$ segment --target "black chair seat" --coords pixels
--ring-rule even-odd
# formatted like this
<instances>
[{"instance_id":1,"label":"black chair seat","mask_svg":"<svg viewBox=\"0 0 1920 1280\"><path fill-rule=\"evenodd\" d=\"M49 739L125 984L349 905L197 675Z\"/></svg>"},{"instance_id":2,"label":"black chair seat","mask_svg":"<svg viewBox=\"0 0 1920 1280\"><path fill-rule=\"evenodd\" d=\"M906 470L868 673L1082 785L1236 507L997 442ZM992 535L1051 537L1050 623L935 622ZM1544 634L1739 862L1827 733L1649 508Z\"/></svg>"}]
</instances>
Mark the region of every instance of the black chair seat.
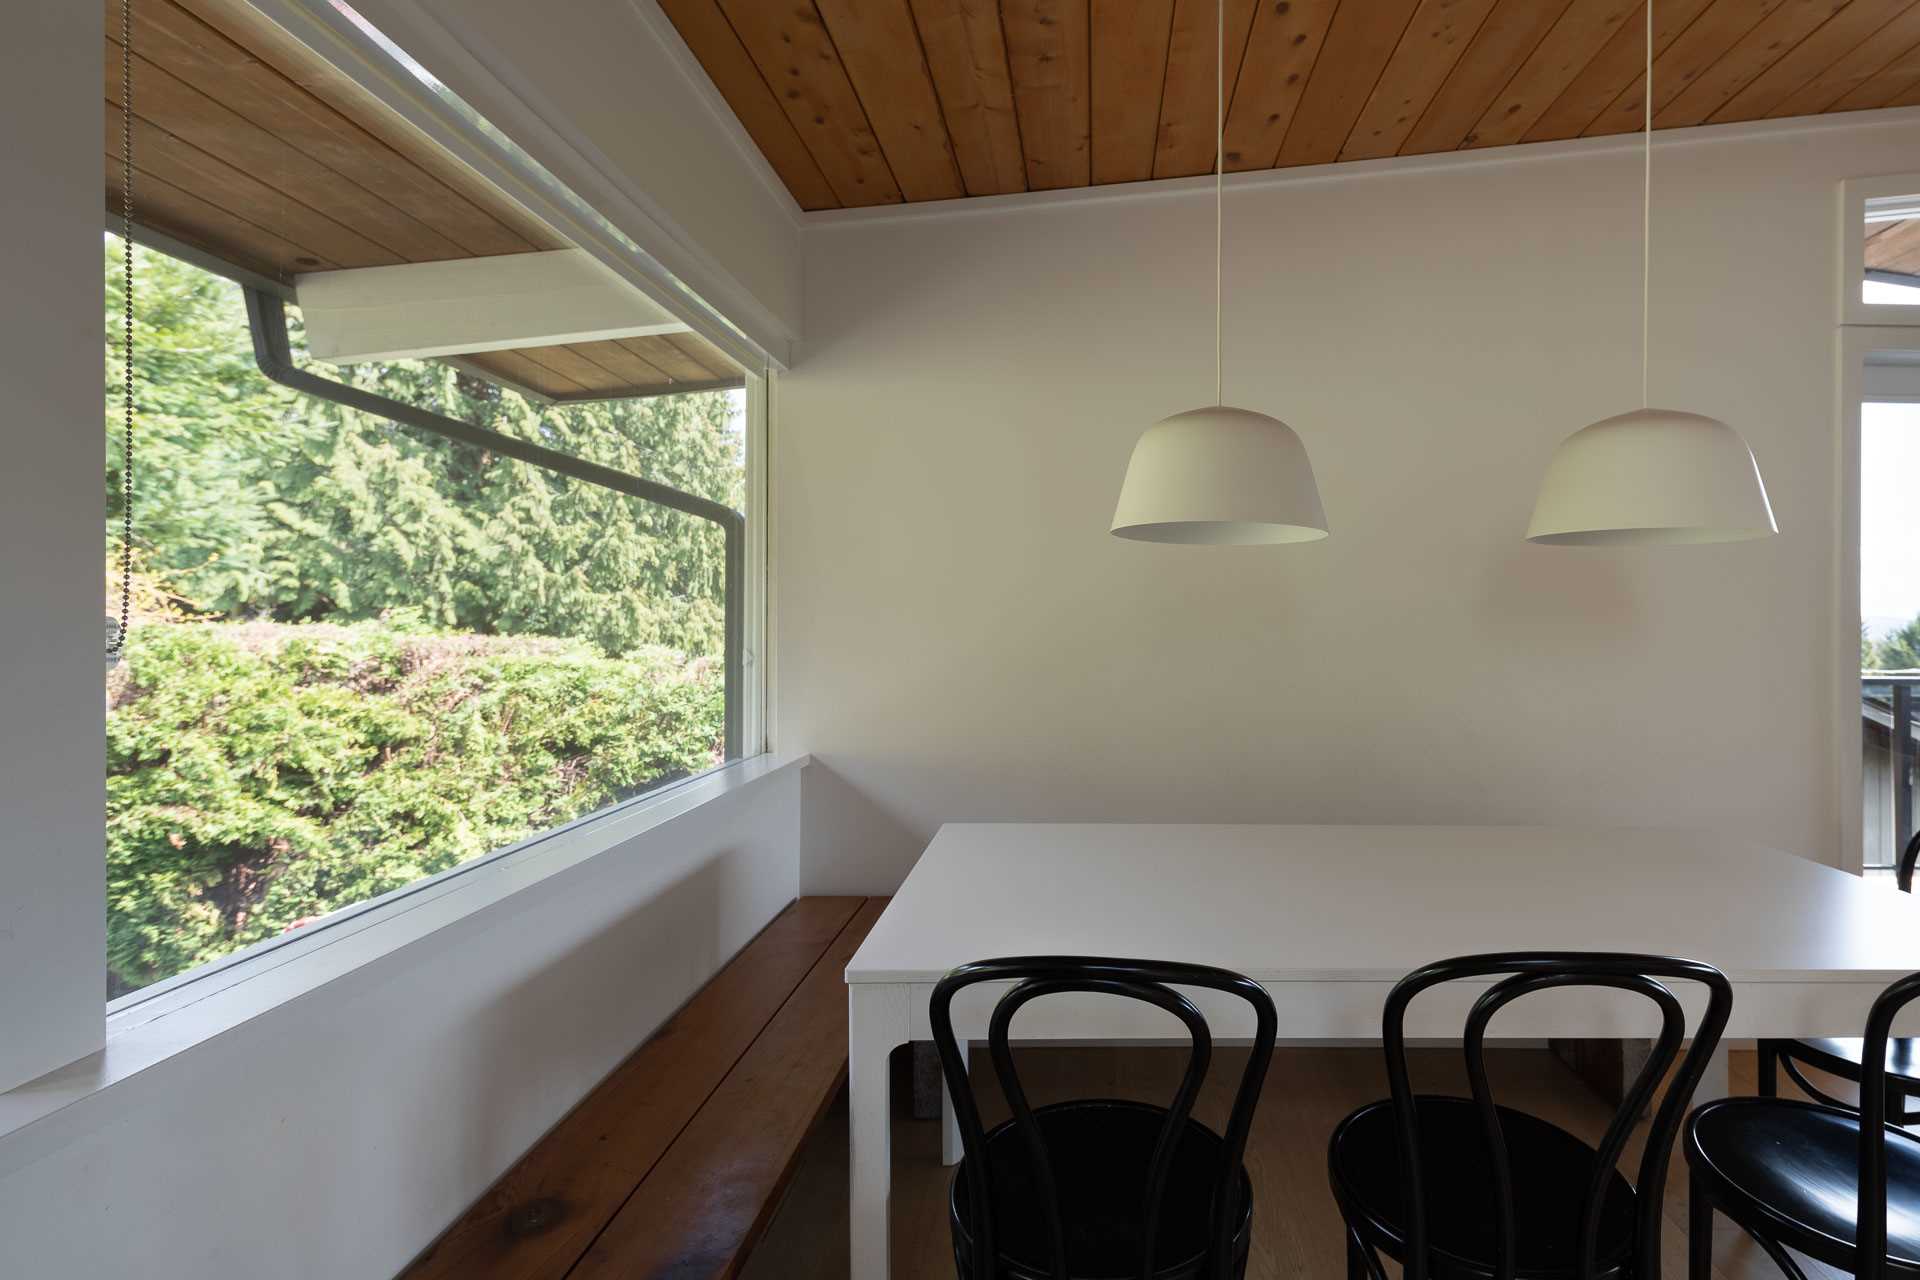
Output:
<instances>
[{"instance_id":1,"label":"black chair seat","mask_svg":"<svg viewBox=\"0 0 1920 1280\"><path fill-rule=\"evenodd\" d=\"M1058 1196L1073 1280L1139 1280L1148 1171L1167 1113L1162 1107L1126 1101L1088 1100L1037 1108L1032 1115L1042 1131ZM1046 1199L1036 1183L1025 1134L1010 1120L986 1134L999 1274L1011 1280L1052 1280L1051 1247L1045 1213ZM1208 1255L1212 1189L1222 1167L1226 1144L1211 1130L1189 1119L1170 1164L1155 1250L1156 1280L1187 1280L1200 1275ZM959 1271L969 1275L973 1250L966 1160L955 1169L950 1198L950 1213ZM1241 1168L1239 1217L1232 1246L1237 1264L1244 1266L1251 1230L1251 1183Z\"/></svg>"},{"instance_id":2,"label":"black chair seat","mask_svg":"<svg viewBox=\"0 0 1920 1280\"><path fill-rule=\"evenodd\" d=\"M1479 1114L1470 1099L1422 1095L1417 1100L1432 1265L1436 1276L1491 1277L1499 1257L1495 1209L1498 1199ZM1518 1275L1535 1280L1573 1276L1578 1272L1580 1219L1596 1157L1594 1149L1571 1133L1523 1112L1497 1107L1512 1169ZM1407 1196L1393 1104L1384 1100L1352 1113L1335 1132L1329 1152L1335 1194L1350 1225L1361 1232L1367 1243L1400 1261L1405 1255ZM1635 1194L1625 1178L1612 1169L1600 1214L1596 1256L1599 1276L1620 1275L1631 1266L1635 1236Z\"/></svg>"},{"instance_id":3,"label":"black chair seat","mask_svg":"<svg viewBox=\"0 0 1920 1280\"><path fill-rule=\"evenodd\" d=\"M1757 1219L1772 1237L1833 1265L1850 1266L1855 1235L1860 1132L1858 1115L1802 1101L1739 1097L1703 1104L1689 1123L1686 1154L1695 1175L1710 1179L1716 1205L1742 1224ZM1891 1128L1886 1135L1888 1183L1888 1257L1893 1271L1920 1275L1920 1140Z\"/></svg>"},{"instance_id":4,"label":"black chair seat","mask_svg":"<svg viewBox=\"0 0 1920 1280\"><path fill-rule=\"evenodd\" d=\"M1857 1082L1862 1064L1863 1041L1858 1038L1823 1038L1791 1041L1797 1051L1794 1055L1818 1068ZM1889 1084L1902 1090L1920 1093L1920 1039L1900 1038L1889 1041L1885 1058Z\"/></svg>"}]
</instances>

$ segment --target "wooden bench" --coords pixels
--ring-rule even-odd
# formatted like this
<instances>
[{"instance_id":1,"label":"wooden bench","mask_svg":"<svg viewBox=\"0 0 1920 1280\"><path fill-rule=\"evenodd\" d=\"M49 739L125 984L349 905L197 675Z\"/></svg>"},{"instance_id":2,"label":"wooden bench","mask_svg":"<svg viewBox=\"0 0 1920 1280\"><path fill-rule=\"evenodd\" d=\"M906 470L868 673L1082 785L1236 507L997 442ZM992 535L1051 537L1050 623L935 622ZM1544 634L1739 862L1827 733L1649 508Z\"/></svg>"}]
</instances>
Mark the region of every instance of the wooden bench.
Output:
<instances>
[{"instance_id":1,"label":"wooden bench","mask_svg":"<svg viewBox=\"0 0 1920 1280\"><path fill-rule=\"evenodd\" d=\"M809 897L795 901L521 1159L405 1273L409 1280L601 1280L606 1277L733 1277L768 1224L806 1138L845 1080L847 1065L847 1001L843 969L885 905L886 899Z\"/></svg>"}]
</instances>

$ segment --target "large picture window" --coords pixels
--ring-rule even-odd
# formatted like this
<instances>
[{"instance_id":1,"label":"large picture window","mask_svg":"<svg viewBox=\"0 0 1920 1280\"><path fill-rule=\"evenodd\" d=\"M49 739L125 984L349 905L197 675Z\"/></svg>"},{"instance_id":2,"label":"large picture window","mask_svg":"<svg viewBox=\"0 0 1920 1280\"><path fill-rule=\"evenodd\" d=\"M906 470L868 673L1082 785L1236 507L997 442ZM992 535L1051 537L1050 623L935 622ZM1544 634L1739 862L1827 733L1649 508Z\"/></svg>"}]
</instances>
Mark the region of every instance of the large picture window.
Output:
<instances>
[{"instance_id":1,"label":"large picture window","mask_svg":"<svg viewBox=\"0 0 1920 1280\"><path fill-rule=\"evenodd\" d=\"M730 747L729 578L741 571L722 525L482 442L465 442L281 385L260 374L241 286L189 263L136 245L136 290L142 299L135 605L123 659L107 673L108 996L135 992L724 761ZM734 512L745 507L746 391L714 390L580 404L544 404L440 362L403 361L323 371L340 384L549 451ZM108 395L105 487L109 595L116 595L120 497L117 396ZM120 247L110 236L106 255L109 334L118 318ZM108 341L108 388L119 385L118 348ZM289 318L293 359L300 364L298 314Z\"/></svg>"}]
</instances>

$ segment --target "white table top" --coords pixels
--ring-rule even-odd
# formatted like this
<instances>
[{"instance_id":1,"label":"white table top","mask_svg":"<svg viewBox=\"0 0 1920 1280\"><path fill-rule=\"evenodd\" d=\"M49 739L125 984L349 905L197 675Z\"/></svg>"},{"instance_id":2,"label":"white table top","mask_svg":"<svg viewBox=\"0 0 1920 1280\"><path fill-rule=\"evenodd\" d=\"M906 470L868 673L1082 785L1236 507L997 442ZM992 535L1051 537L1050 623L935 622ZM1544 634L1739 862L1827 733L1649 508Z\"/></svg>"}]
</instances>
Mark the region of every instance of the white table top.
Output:
<instances>
[{"instance_id":1,"label":"white table top","mask_svg":"<svg viewBox=\"0 0 1920 1280\"><path fill-rule=\"evenodd\" d=\"M1920 968L1920 899L1751 842L1674 832L1511 827L960 824L943 826L845 971L848 983L930 983L961 962L1022 954L1117 955L1213 964L1268 982L1392 981L1429 960L1483 951L1541 949L1634 951L1684 956L1715 964L1737 982L1889 981Z\"/></svg>"}]
</instances>

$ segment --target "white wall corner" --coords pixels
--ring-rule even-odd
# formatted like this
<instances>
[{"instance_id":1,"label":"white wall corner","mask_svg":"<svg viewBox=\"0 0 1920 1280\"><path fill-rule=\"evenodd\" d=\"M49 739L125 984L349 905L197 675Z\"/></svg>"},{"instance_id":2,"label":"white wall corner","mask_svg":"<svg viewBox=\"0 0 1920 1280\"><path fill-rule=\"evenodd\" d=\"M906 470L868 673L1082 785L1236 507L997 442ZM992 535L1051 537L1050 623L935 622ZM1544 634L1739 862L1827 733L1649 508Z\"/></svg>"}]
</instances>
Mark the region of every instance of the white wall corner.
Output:
<instances>
[{"instance_id":1,"label":"white wall corner","mask_svg":"<svg viewBox=\"0 0 1920 1280\"><path fill-rule=\"evenodd\" d=\"M0 270L11 304L0 311L0 432L11 462L0 471L0 645L0 976L0 1092L99 1049L104 1033L105 963L103 812L101 438L92 432L101 422L101 73L102 9L65 0L31 0L9 7L10 39L0 46L0 151L8 172L26 176L0 210Z\"/></svg>"}]
</instances>

